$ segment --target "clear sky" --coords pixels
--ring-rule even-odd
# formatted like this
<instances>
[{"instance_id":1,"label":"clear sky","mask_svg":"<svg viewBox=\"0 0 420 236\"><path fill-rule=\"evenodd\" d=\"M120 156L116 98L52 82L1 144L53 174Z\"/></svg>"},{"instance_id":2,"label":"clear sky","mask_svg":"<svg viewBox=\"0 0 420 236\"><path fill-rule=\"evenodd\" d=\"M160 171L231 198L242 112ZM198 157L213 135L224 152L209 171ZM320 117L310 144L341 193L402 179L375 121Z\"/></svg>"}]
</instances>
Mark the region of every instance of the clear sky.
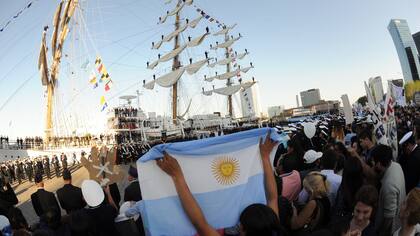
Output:
<instances>
[{"instance_id":1,"label":"clear sky","mask_svg":"<svg viewBox=\"0 0 420 236\"><path fill-rule=\"evenodd\" d=\"M247 48L251 53L243 62L243 66L251 61L256 67L244 76L245 81L253 76L260 82L260 91L263 108L274 105L296 106L295 96L301 91L313 88L320 88L322 98L339 100L340 96L347 93L352 103L364 93L363 81L373 76L382 76L383 80L403 78L395 47L386 27L391 18L407 19L412 33L420 31L420 2L416 0L354 0L350 1L316 0L264 0L260 1L242 0L195 0L194 3L215 18L227 24L239 23L233 33L241 33L244 37L233 47L240 52ZM144 90L141 86L142 79L150 80L153 74L161 75L170 68L170 62L160 66L158 71L152 72L145 68L146 61L157 59L157 52L150 49L151 42L159 39L161 34L168 34L174 26L169 24L157 25L157 18L173 8L173 4L165 5L163 0L81 0L81 7L75 17L68 41L64 47L64 56L60 74L60 88L56 102L61 105L56 119L63 121L62 130L73 130L65 125L84 124L86 130L99 130L105 126L105 112L100 112L99 97L105 94L111 107L119 103L117 96L134 93L138 89L142 94L140 98L142 108L148 112L153 111L163 114L170 114L168 89L158 88L154 92ZM50 25L47 42L51 40L53 15L59 0L34 0L32 6L12 21L0 35L0 134L7 134L11 136L42 135L44 126L45 98L37 70L37 60L43 26ZM190 99L194 102L189 115L223 110L226 105L222 97L207 98L200 95L201 87L211 88L211 84L206 84L202 78L204 74L212 74L216 71L205 68L196 76L184 80L185 89L180 91L185 99L181 100L181 113ZM97 54L101 56L115 84L109 93L103 92L103 87L93 90L88 83L90 70ZM0 28L27 4L30 0L0 0ZM205 50L209 51L209 44L223 39L210 36L199 48L188 50L182 59L186 62L188 57L201 58ZM183 33L182 38L199 35L207 25L213 33L219 28L214 24L204 20L196 31ZM183 17L196 18L197 14L192 7L183 11ZM86 71L79 66L87 59L91 64ZM160 53L165 54L171 46L165 45ZM212 56L222 57L222 52L211 52Z\"/></svg>"}]
</instances>

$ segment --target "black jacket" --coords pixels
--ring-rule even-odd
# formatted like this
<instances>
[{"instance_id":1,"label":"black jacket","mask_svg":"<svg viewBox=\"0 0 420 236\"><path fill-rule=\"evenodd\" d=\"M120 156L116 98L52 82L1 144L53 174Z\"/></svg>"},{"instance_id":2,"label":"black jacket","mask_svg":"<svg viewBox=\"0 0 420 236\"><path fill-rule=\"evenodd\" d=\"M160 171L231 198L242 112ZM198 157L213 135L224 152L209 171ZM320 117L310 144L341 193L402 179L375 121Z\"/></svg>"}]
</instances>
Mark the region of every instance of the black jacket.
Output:
<instances>
[{"instance_id":1,"label":"black jacket","mask_svg":"<svg viewBox=\"0 0 420 236\"><path fill-rule=\"evenodd\" d=\"M132 182L125 188L124 197L124 201L134 201L136 202L142 200L142 197L140 188L138 180L136 180Z\"/></svg>"},{"instance_id":2,"label":"black jacket","mask_svg":"<svg viewBox=\"0 0 420 236\"><path fill-rule=\"evenodd\" d=\"M31 195L31 199L33 207L36 213L39 217L43 217L48 211L57 211L61 216L61 212L57 201L54 194L43 189L38 189L36 192Z\"/></svg>"},{"instance_id":3,"label":"black jacket","mask_svg":"<svg viewBox=\"0 0 420 236\"><path fill-rule=\"evenodd\" d=\"M84 208L87 204L84 202L81 189L77 187L70 184L65 184L63 187L57 190L57 196L62 209L64 209L67 213L68 214L73 211L76 210Z\"/></svg>"},{"instance_id":4,"label":"black jacket","mask_svg":"<svg viewBox=\"0 0 420 236\"><path fill-rule=\"evenodd\" d=\"M0 215L4 215L7 216L10 208L17 204L18 202L18 200L15 193L13 189L8 182L7 184L5 184L3 189L0 190Z\"/></svg>"},{"instance_id":5,"label":"black jacket","mask_svg":"<svg viewBox=\"0 0 420 236\"><path fill-rule=\"evenodd\" d=\"M410 190L411 190L419 184L420 180L420 146L418 146L407 156L402 156L400 159L400 164L403 170L404 176L405 177L406 193L408 194Z\"/></svg>"}]
</instances>

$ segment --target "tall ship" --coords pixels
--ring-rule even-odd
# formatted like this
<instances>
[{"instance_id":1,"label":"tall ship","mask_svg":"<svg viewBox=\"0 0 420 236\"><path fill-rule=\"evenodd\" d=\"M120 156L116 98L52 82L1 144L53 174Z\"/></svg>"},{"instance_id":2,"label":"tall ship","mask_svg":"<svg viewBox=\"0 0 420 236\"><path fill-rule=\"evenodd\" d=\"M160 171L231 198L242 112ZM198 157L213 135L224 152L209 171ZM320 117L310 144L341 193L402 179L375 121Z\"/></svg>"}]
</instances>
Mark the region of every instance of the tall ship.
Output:
<instances>
[{"instance_id":1,"label":"tall ship","mask_svg":"<svg viewBox=\"0 0 420 236\"><path fill-rule=\"evenodd\" d=\"M207 14L204 10L197 7L192 0L183 0L171 1L167 0L166 5L173 4L172 9L168 10L164 15L159 17L158 24L164 24L173 25L173 30L163 35L150 45L156 56L147 62L147 68L152 71L152 79L143 80L143 88L153 91L157 87L169 88L171 100L170 104L172 122L184 129L188 128L198 130L202 130L218 128L222 129L231 127L237 124L233 120L234 116L233 95L250 88L257 83L254 78L246 80L242 77L254 67L250 61L249 66L242 66L242 61L249 53L247 49L239 53L233 49L236 42L241 39L242 35L233 33L237 24L228 26ZM208 105L190 95L183 86L192 84L189 89L201 90L201 95L212 98L216 95L224 97L226 108L226 116L222 117L220 113L193 115L189 119L185 118L191 107L204 106ZM215 26L215 32L210 32L210 25ZM206 41L210 41L210 45L206 47Z\"/></svg>"},{"instance_id":2,"label":"tall ship","mask_svg":"<svg viewBox=\"0 0 420 236\"><path fill-rule=\"evenodd\" d=\"M258 81L246 74L255 67L247 60L250 53L246 48L238 50L236 46L243 36L236 30L237 24L228 25L209 15L191 0L167 0L161 3L169 10L156 19L161 35L148 40L151 46L145 72L127 89L135 89L136 95L127 93L120 78L113 75L113 66L117 63L106 55L101 57L101 48L94 39L93 27L88 22L92 17L86 9L89 1L67 0L59 3L55 11L52 24L45 26L41 36L41 43L38 60L38 69L42 86L45 90L45 127L43 137L25 138L15 143L7 141L7 145L0 145L0 157L6 159L17 156L36 156L48 153L77 152L86 151L94 143L113 145L117 144L147 142L151 140L173 137L182 137L214 133L240 126L238 120L241 116L239 94L254 87ZM155 96L158 92L168 94L167 101L163 101L162 97ZM147 111L141 108L145 106L156 109ZM149 105L148 100L154 102L160 105ZM144 66L136 62L136 66Z\"/></svg>"}]
</instances>

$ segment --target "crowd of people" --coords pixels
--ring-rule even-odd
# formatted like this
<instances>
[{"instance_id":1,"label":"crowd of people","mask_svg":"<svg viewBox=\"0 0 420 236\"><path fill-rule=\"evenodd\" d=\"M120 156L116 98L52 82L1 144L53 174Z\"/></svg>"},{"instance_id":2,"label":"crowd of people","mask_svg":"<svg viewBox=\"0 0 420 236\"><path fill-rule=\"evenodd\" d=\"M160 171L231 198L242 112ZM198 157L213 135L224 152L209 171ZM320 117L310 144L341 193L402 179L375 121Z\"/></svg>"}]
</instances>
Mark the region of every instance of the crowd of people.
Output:
<instances>
[{"instance_id":1,"label":"crowd of people","mask_svg":"<svg viewBox=\"0 0 420 236\"><path fill-rule=\"evenodd\" d=\"M267 204L253 204L245 208L239 217L239 224L225 229L215 229L208 223L198 204L191 193L176 159L167 154L156 164L165 172L171 176L186 215L200 235L323 235L358 236L385 235L404 236L420 234L420 145L420 109L411 107L397 107L395 112L398 134L399 151L398 158L394 156L390 146L377 143L372 132L374 127L370 119L357 119L350 125L346 125L343 117L336 115L316 118L316 134L310 138L304 133L305 125L297 123L290 124L288 129L280 128L278 132L286 132L290 138L286 147L268 139L259 145L264 175L264 185ZM55 193L49 192L44 188L44 179L48 178L47 169L43 164L44 160L36 159L33 164L15 163L9 168L5 162L6 171L1 171L1 179L12 179L9 169L19 169L27 176L25 166L32 166L37 191L31 195L33 208L39 218L35 224L29 225L19 208L15 206L18 202L9 181L3 181L0 191L0 230L5 235L144 235L145 232L138 205L142 199L141 189L137 179L139 174L136 168L130 167L128 171L128 184L121 199L116 183L104 187L92 180L84 180L80 189L72 184L72 177L65 159L60 158L63 168L56 175L63 179L64 186ZM128 164L140 157L153 146L165 142L183 141L186 139L159 140L149 144L118 145L116 162ZM274 162L270 161L269 154L276 148ZM58 157L54 157L46 163L58 161Z\"/></svg>"},{"instance_id":2,"label":"crowd of people","mask_svg":"<svg viewBox=\"0 0 420 236\"><path fill-rule=\"evenodd\" d=\"M138 109L136 108L129 107L127 108L115 108L114 111L115 117L137 117L137 115Z\"/></svg>"},{"instance_id":3,"label":"crowd of people","mask_svg":"<svg viewBox=\"0 0 420 236\"><path fill-rule=\"evenodd\" d=\"M0 163L0 182L8 183L12 185L16 184L20 184L25 181L34 182L35 173L40 173L44 175L50 180L53 176L60 177L62 169L66 169L69 167L73 167L81 163L74 152L72 155L71 160L68 159L66 154L62 153L59 158L57 155L31 158L33 157L26 157L22 158L18 156L16 160L11 160L4 162Z\"/></svg>"}]
</instances>

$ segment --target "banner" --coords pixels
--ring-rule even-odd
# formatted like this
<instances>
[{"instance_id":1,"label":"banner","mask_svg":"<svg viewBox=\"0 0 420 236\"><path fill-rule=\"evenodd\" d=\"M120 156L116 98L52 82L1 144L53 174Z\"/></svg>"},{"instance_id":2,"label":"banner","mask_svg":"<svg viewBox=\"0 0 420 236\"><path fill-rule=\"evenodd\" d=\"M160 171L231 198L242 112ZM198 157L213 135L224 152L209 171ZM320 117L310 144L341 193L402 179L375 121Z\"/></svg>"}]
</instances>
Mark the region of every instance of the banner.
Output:
<instances>
[{"instance_id":1,"label":"banner","mask_svg":"<svg viewBox=\"0 0 420 236\"><path fill-rule=\"evenodd\" d=\"M393 99L394 97L395 105L402 106L406 106L406 98L404 92L404 88L402 87L397 86L392 83L390 83L392 94Z\"/></svg>"},{"instance_id":2,"label":"banner","mask_svg":"<svg viewBox=\"0 0 420 236\"><path fill-rule=\"evenodd\" d=\"M351 124L354 120L354 118L352 108L350 104L349 99L347 94L345 94L341 96L341 99L343 103L343 108L345 117L346 125Z\"/></svg>"},{"instance_id":3,"label":"banner","mask_svg":"<svg viewBox=\"0 0 420 236\"><path fill-rule=\"evenodd\" d=\"M368 102L369 111L374 125L374 131L373 133L376 139L377 143L377 144L381 144L388 145L385 128L382 122L381 109L375 104L371 93L369 88L366 83L367 82L364 82L366 94Z\"/></svg>"},{"instance_id":4,"label":"banner","mask_svg":"<svg viewBox=\"0 0 420 236\"><path fill-rule=\"evenodd\" d=\"M263 169L259 149L259 139L265 136L270 128L261 128L218 137L185 142L156 145L136 162L139 175L139 180L143 199L140 208L146 235L195 235L196 231L186 215L182 207L172 179L157 166L155 160L162 157L164 150L176 159L181 167L186 181L191 192L198 203L209 224L216 229L231 227L237 225L241 212L248 206L254 203L266 204ZM287 134L277 134L276 129L271 128L271 139L280 141L286 148L288 138ZM273 151L270 158L274 158L275 151Z\"/></svg>"},{"instance_id":5,"label":"banner","mask_svg":"<svg viewBox=\"0 0 420 236\"><path fill-rule=\"evenodd\" d=\"M384 106L384 117L383 119L385 124L386 130L386 136L388 140L388 145L392 148L394 161L395 160L396 160L398 156L398 150L397 129L395 117L395 97L393 97L394 93L392 90L393 90L394 85L390 82L388 82L388 88Z\"/></svg>"},{"instance_id":6,"label":"banner","mask_svg":"<svg viewBox=\"0 0 420 236\"><path fill-rule=\"evenodd\" d=\"M405 93L407 101L408 101L417 105L418 106L420 106L420 81L419 80L415 81L407 82L405 85Z\"/></svg>"}]
</instances>

